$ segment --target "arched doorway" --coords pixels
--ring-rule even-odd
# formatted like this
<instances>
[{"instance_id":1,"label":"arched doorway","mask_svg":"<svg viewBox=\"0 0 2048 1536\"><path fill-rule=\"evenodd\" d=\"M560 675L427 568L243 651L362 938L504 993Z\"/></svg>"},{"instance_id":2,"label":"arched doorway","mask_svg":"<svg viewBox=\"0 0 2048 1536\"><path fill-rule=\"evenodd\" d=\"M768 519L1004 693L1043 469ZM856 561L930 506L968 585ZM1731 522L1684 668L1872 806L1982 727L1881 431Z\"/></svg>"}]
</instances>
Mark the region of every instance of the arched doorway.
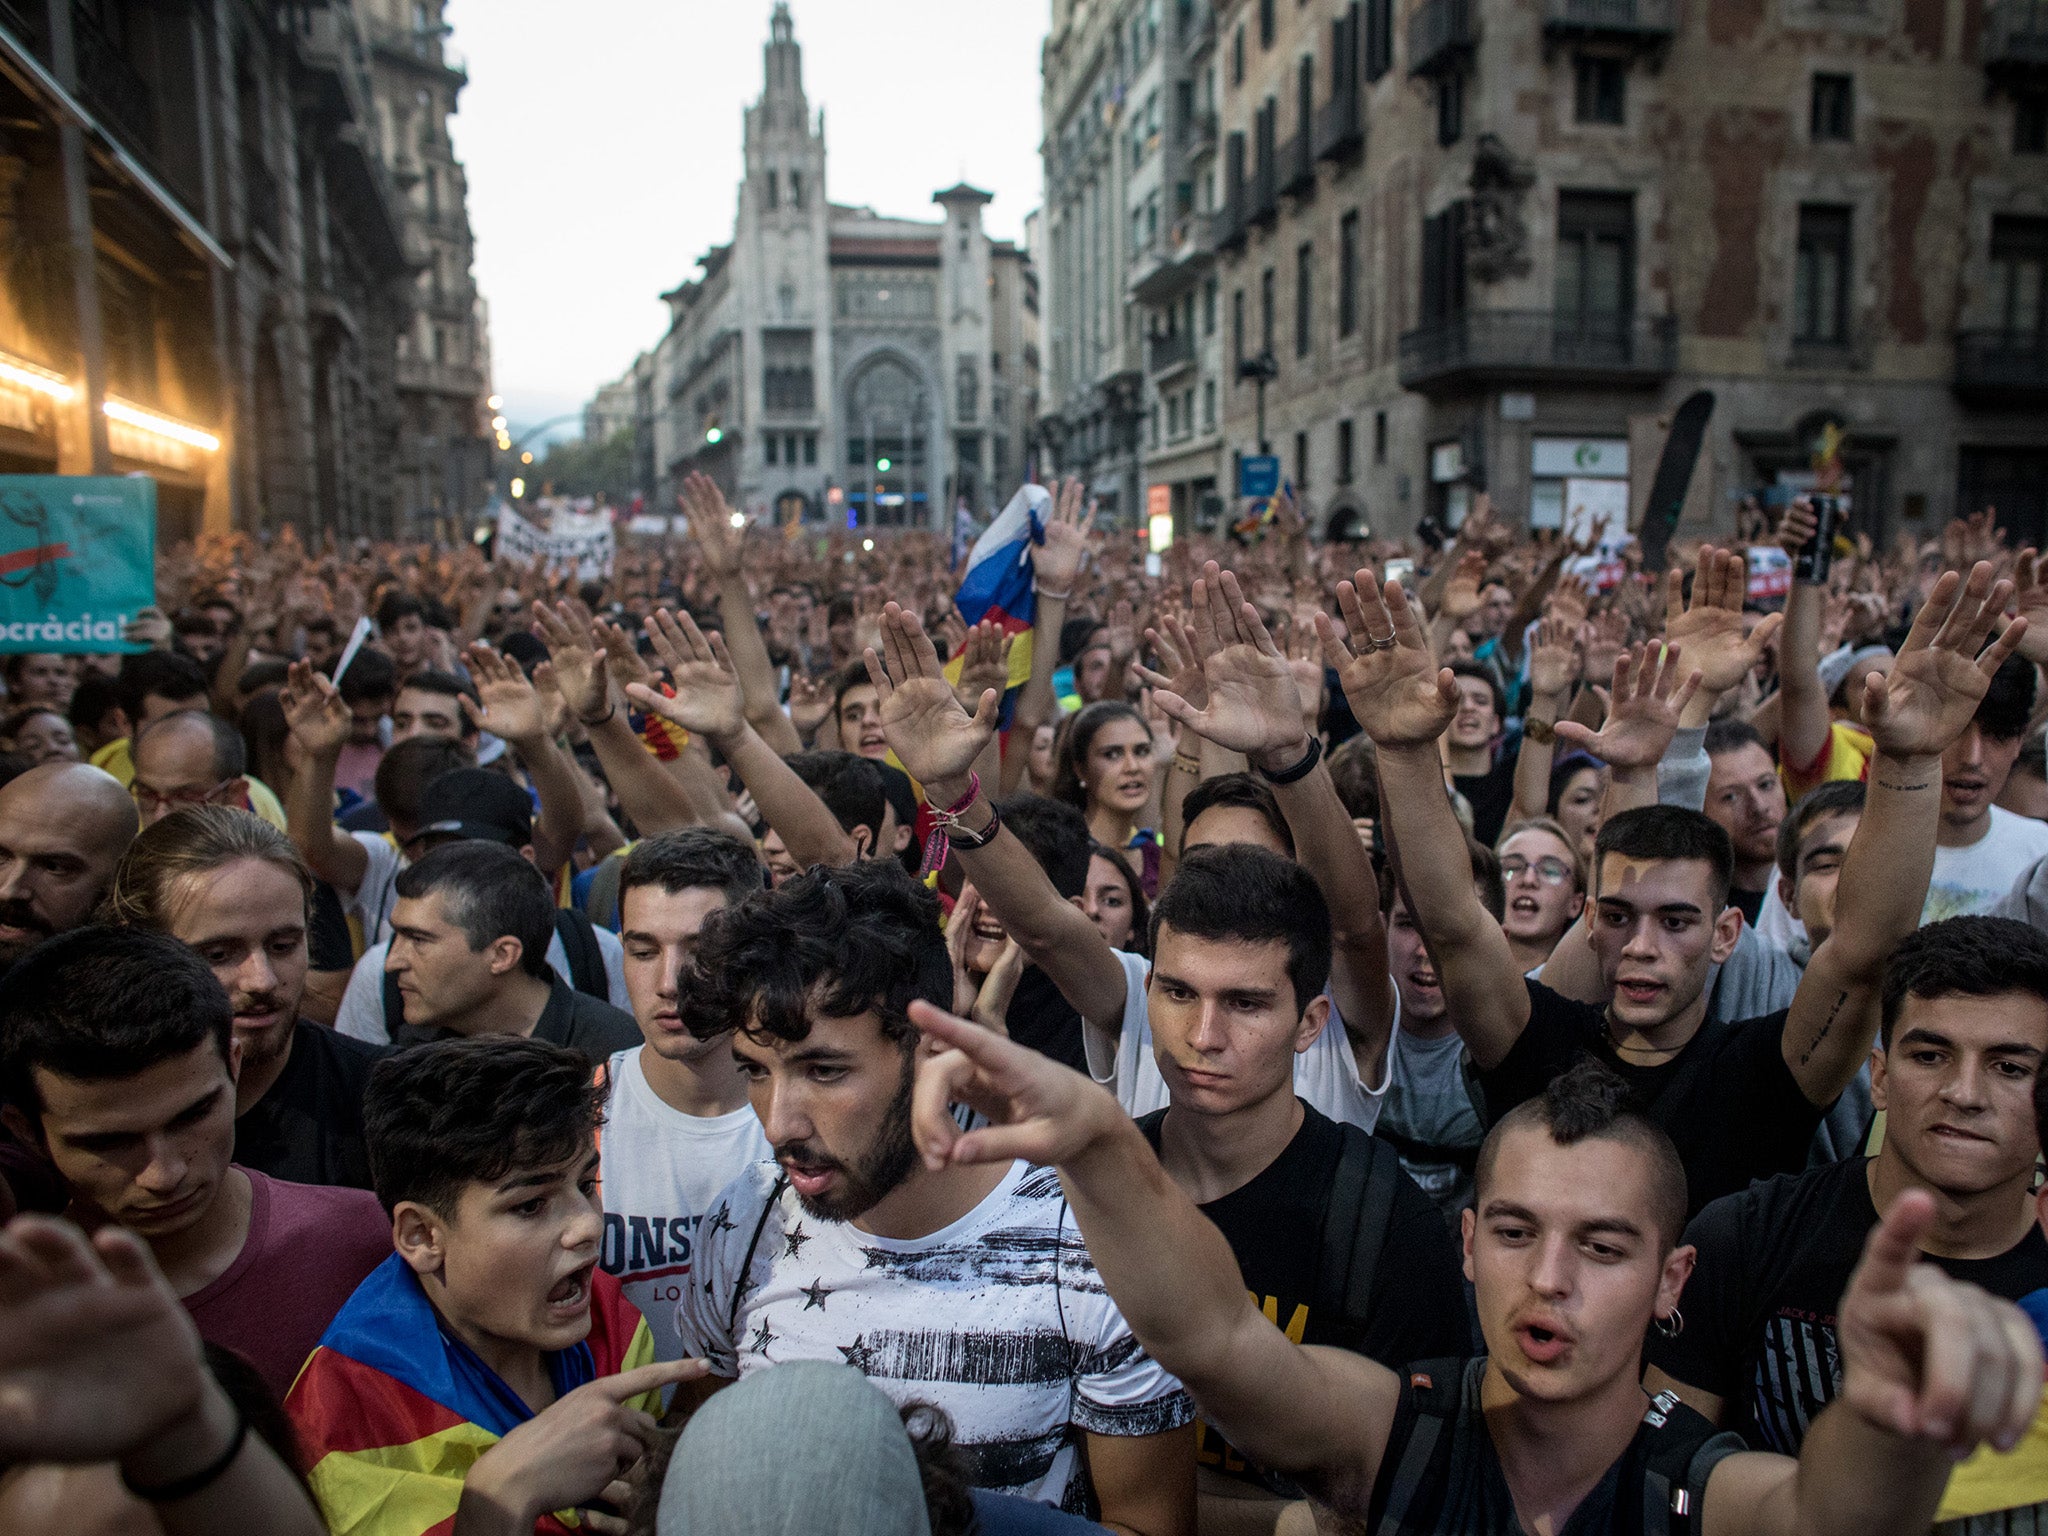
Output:
<instances>
[{"instance_id":1,"label":"arched doorway","mask_svg":"<svg viewBox=\"0 0 2048 1536\"><path fill-rule=\"evenodd\" d=\"M862 526L930 526L927 426L929 393L921 373L899 356L883 354L866 363L854 376L848 390L849 500Z\"/></svg>"}]
</instances>

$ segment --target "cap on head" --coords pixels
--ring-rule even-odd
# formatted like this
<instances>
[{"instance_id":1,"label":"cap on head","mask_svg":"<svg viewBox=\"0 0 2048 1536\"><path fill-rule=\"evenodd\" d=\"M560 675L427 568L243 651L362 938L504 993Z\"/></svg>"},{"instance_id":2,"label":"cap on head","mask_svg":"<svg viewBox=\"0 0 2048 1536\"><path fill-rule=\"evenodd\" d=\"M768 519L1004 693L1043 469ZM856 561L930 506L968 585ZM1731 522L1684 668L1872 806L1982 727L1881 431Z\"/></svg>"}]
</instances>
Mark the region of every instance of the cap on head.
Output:
<instances>
[{"instance_id":1,"label":"cap on head","mask_svg":"<svg viewBox=\"0 0 2048 1536\"><path fill-rule=\"evenodd\" d=\"M416 835L487 841L518 849L532 842L532 807L526 791L502 774L485 768L459 768L443 774L429 784L422 798L420 823Z\"/></svg>"}]
</instances>

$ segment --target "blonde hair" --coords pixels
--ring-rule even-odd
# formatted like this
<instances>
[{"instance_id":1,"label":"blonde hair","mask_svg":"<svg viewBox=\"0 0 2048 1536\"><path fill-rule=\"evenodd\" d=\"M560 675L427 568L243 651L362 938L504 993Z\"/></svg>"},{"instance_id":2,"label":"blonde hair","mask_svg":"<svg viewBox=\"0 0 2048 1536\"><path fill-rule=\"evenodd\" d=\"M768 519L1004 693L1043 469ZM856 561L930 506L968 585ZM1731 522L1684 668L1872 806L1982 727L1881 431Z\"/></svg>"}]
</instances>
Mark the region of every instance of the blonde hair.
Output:
<instances>
[{"instance_id":1,"label":"blonde hair","mask_svg":"<svg viewBox=\"0 0 2048 1536\"><path fill-rule=\"evenodd\" d=\"M1583 893L1588 890L1588 873L1585 860L1578 846L1558 821L1548 816L1538 816L1513 822L1506 826L1496 846L1496 853L1512 837L1524 831L1539 831L1552 836L1567 848L1577 890Z\"/></svg>"},{"instance_id":2,"label":"blonde hair","mask_svg":"<svg viewBox=\"0 0 2048 1536\"><path fill-rule=\"evenodd\" d=\"M262 860L288 873L297 881L310 905L314 877L286 835L254 814L238 808L200 805L180 808L138 833L120 862L99 913L104 921L167 933L171 927L173 898L180 883L189 877L207 874L244 859Z\"/></svg>"}]
</instances>

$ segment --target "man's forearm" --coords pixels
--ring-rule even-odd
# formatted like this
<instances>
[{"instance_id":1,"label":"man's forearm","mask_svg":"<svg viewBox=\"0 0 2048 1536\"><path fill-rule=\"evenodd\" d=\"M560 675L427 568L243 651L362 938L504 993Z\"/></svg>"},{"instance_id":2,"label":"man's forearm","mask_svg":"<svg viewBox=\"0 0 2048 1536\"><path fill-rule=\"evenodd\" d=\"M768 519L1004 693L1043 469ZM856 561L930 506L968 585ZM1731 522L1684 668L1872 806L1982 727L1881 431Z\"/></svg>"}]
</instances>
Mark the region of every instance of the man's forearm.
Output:
<instances>
[{"instance_id":1,"label":"man's forearm","mask_svg":"<svg viewBox=\"0 0 2048 1536\"><path fill-rule=\"evenodd\" d=\"M1874 980L1892 949L1918 926L1933 869L1938 834L1942 777L1939 757L1900 759L1881 752L1870 761L1862 819L1846 853L1838 882L1835 921L1830 937L1838 963Z\"/></svg>"},{"instance_id":2,"label":"man's forearm","mask_svg":"<svg viewBox=\"0 0 2048 1536\"><path fill-rule=\"evenodd\" d=\"M1316 881L1331 915L1333 943L1341 964L1333 971L1333 985L1343 987L1337 999L1341 1016L1357 1050L1361 1069L1370 1075L1393 1030L1394 1007L1377 876L1364 846L1334 786L1325 763L1319 762L1312 772L1294 783L1272 787L1294 840L1298 861Z\"/></svg>"},{"instance_id":3,"label":"man's forearm","mask_svg":"<svg viewBox=\"0 0 2048 1536\"><path fill-rule=\"evenodd\" d=\"M763 819L780 836L793 860L802 868L818 863L836 866L852 862L858 854L854 841L814 791L787 764L749 723L734 734L715 743L751 795Z\"/></svg>"},{"instance_id":4,"label":"man's forearm","mask_svg":"<svg viewBox=\"0 0 2048 1536\"><path fill-rule=\"evenodd\" d=\"M795 753L803 750L801 741L780 705L775 671L753 611L752 597L743 573L737 570L717 576L726 647L741 685L748 720L777 753Z\"/></svg>"},{"instance_id":5,"label":"man's forearm","mask_svg":"<svg viewBox=\"0 0 2048 1536\"><path fill-rule=\"evenodd\" d=\"M1843 1402L1829 1406L1813 1423L1805 1436L1792 1484L1770 1507L1771 1518L1757 1527L1773 1536L1873 1536L1878 1533L1918 1536L1930 1529L1953 1465L1937 1446L1909 1440L1875 1427Z\"/></svg>"},{"instance_id":6,"label":"man's forearm","mask_svg":"<svg viewBox=\"0 0 2048 1536\"><path fill-rule=\"evenodd\" d=\"M285 805L288 835L315 876L335 888L345 898L354 895L366 872L367 856L333 821L334 784L337 756L333 754L309 754L288 786Z\"/></svg>"},{"instance_id":7,"label":"man's forearm","mask_svg":"<svg viewBox=\"0 0 2048 1536\"><path fill-rule=\"evenodd\" d=\"M1795 581L1787 597L1785 619L1780 638L1779 740L1781 758L1795 769L1805 769L1818 758L1826 746L1831 724L1827 697L1823 691L1818 669L1822 598L1819 586Z\"/></svg>"},{"instance_id":8,"label":"man's forearm","mask_svg":"<svg viewBox=\"0 0 2048 1536\"><path fill-rule=\"evenodd\" d=\"M1381 813L1401 848L1403 880L1417 921L1433 947L1459 941L1488 918L1473 888L1464 832L1446 794L1440 750L1434 741L1420 745L1379 747L1378 762L1382 793Z\"/></svg>"},{"instance_id":9,"label":"man's forearm","mask_svg":"<svg viewBox=\"0 0 2048 1536\"><path fill-rule=\"evenodd\" d=\"M622 809L643 837L694 824L699 818L691 797L681 784L666 771L633 730L622 709L616 708L602 723L586 726L592 746Z\"/></svg>"},{"instance_id":10,"label":"man's forearm","mask_svg":"<svg viewBox=\"0 0 2048 1536\"><path fill-rule=\"evenodd\" d=\"M1555 755L1555 740L1547 732L1539 739L1526 728L1530 724L1545 727L1554 726L1563 713L1567 700L1564 694L1534 696L1525 719L1525 728L1517 754L1511 822L1547 815L1549 778Z\"/></svg>"},{"instance_id":11,"label":"man's forearm","mask_svg":"<svg viewBox=\"0 0 2048 1536\"><path fill-rule=\"evenodd\" d=\"M539 807L532 833L535 865L551 878L570 859L582 830L583 816L582 793L567 755L550 736L544 735L513 744L538 796Z\"/></svg>"}]
</instances>

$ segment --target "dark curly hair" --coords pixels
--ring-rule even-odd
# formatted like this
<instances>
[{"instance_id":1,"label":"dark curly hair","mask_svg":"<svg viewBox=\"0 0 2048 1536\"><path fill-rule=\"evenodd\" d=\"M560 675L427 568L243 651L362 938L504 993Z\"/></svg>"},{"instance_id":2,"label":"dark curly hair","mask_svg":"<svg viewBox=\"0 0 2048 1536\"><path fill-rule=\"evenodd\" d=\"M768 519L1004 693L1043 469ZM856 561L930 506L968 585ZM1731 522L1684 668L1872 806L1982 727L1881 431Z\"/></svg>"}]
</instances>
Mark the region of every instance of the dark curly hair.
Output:
<instances>
[{"instance_id":1,"label":"dark curly hair","mask_svg":"<svg viewBox=\"0 0 2048 1536\"><path fill-rule=\"evenodd\" d=\"M944 1008L952 998L952 972L934 895L889 860L868 860L837 867L818 865L775 890L761 892L708 918L699 940L686 1020L700 1040L735 1029L797 1042L810 1035L810 1006L831 1017L852 1017L872 1010L879 1015L884 1036L907 1047L918 1037L906 1014L911 1001L922 999Z\"/></svg>"}]
</instances>

